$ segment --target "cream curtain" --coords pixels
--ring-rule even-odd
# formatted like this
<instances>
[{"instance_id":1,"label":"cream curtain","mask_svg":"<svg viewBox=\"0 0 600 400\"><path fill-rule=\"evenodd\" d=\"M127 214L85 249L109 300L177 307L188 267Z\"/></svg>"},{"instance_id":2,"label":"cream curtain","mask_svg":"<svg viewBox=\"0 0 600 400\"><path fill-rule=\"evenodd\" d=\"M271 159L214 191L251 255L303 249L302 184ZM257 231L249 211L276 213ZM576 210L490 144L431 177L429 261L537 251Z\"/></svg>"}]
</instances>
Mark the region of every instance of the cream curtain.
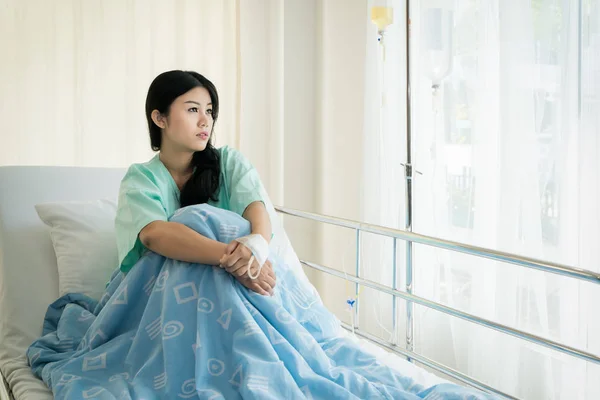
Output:
<instances>
[{"instance_id":1,"label":"cream curtain","mask_svg":"<svg viewBox=\"0 0 600 400\"><path fill-rule=\"evenodd\" d=\"M158 73L171 69L194 69L211 78L220 91L223 117L218 124L217 134L220 143L232 143L237 133L237 42L236 1L180 0L171 2L132 0L107 0L93 1L71 0L50 1L38 0L2 0L0 10L0 45L3 50L0 68L1 117L4 122L1 133L0 164L26 165L126 166L133 162L145 161L151 155L144 112L145 95L150 82Z\"/></svg>"}]
</instances>

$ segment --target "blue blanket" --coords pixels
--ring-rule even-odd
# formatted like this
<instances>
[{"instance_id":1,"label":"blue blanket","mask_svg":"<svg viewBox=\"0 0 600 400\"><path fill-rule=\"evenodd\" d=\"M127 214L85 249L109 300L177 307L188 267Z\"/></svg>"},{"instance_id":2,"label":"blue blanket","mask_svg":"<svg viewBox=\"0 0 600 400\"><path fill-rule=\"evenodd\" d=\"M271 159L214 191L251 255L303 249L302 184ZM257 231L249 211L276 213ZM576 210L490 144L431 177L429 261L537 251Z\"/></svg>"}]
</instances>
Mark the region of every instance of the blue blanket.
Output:
<instances>
[{"instance_id":1,"label":"blue blanket","mask_svg":"<svg viewBox=\"0 0 600 400\"><path fill-rule=\"evenodd\" d=\"M47 384L57 399L152 399L156 398L245 399L480 399L492 398L477 391L449 384L426 388L384 366L350 340L339 335L339 322L322 304L314 288L283 262L272 260L278 280L275 296L265 297L250 292L220 268L176 261L148 252L126 277L116 271L101 301L96 301L81 294L68 294L49 306L45 319L42 337L32 344L27 354L33 372ZM249 232L249 223L234 213L206 205L198 205L179 210L170 220L185 224L205 236L226 243Z\"/></svg>"}]
</instances>

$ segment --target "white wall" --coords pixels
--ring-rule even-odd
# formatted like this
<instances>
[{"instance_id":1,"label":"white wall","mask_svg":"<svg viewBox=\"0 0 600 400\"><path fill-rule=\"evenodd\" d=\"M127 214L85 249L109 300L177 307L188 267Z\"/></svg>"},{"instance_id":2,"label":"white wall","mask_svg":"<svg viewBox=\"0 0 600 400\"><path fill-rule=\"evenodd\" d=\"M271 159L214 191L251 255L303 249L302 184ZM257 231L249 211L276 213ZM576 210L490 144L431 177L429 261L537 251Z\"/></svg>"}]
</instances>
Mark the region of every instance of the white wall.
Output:
<instances>
[{"instance_id":1,"label":"white wall","mask_svg":"<svg viewBox=\"0 0 600 400\"><path fill-rule=\"evenodd\" d=\"M305 210L315 210L317 205L317 183L320 161L315 146L318 141L318 82L317 78L318 36L317 32L318 22L318 0L292 0L284 2L284 55L283 59L284 75L284 97L283 106L285 141L283 151L285 157L283 178L285 183L284 199L283 204L287 207ZM317 224L286 216L285 220L286 228L297 253L302 257L314 260L318 254L317 243ZM308 277L314 282L317 275L305 268Z\"/></svg>"},{"instance_id":2,"label":"white wall","mask_svg":"<svg viewBox=\"0 0 600 400\"><path fill-rule=\"evenodd\" d=\"M364 81L366 42L365 20L367 16L367 0L355 1L333 0L320 2L321 27L320 48L320 82L319 131L318 149L320 156L318 212L339 217L359 220L362 179L362 155L364 115ZM354 232L346 229L321 226L321 248L320 261L325 265L354 274L355 270L355 241ZM344 311L346 298L354 292L354 287L337 278L323 275L318 283L325 304L339 316L346 315Z\"/></svg>"}]
</instances>

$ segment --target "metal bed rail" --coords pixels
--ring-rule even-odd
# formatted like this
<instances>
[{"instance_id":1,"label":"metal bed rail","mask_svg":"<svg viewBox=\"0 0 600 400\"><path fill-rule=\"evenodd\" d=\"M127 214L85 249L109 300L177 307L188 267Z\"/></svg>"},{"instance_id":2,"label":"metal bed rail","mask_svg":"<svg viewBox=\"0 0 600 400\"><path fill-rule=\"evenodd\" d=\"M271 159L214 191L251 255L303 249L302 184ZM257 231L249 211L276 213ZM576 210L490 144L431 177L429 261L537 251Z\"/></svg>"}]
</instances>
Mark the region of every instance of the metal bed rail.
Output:
<instances>
[{"instance_id":1,"label":"metal bed rail","mask_svg":"<svg viewBox=\"0 0 600 400\"><path fill-rule=\"evenodd\" d=\"M413 294L413 270L412 257L408 258L406 267L407 285L404 291L396 289L396 245L398 239L411 243L416 243L484 258L551 273L579 280L600 284L600 274L582 269L494 250L405 231L356 221L276 206L275 209L282 214L301 218L355 230L357 251L356 266L356 276L351 276L332 268L312 262L301 260L302 265L355 283L357 292L360 285L389 294L394 297L393 324L395 329L395 315L396 298L404 299L407 305L406 328L406 349L400 348L395 342L388 342L360 330L358 324L358 303L355 309L354 328L344 323L343 328L354 330L356 334L381 346L404 356L410 361L414 360L479 389L513 399L515 398L451 368L413 352L412 342L414 330L412 310L413 304L418 304L461 319L552 349L589 362L600 364L600 356L536 335L458 310ZM389 286L361 278L360 250L361 232L366 232L394 238L393 249L394 253L393 264L393 286Z\"/></svg>"}]
</instances>

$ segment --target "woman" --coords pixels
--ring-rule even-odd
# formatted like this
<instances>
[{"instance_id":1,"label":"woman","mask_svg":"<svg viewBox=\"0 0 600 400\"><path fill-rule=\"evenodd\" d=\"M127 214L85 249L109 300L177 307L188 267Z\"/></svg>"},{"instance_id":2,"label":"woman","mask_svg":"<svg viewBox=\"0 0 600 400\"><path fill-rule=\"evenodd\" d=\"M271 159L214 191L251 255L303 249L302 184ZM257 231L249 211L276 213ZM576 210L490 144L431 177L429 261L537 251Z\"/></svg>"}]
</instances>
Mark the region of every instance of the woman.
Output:
<instances>
[{"instance_id":1,"label":"woman","mask_svg":"<svg viewBox=\"0 0 600 400\"><path fill-rule=\"evenodd\" d=\"M116 221L118 246L121 270L129 275L115 274L102 300L96 301L78 293L64 295L50 306L45 318L43 335L30 346L27 355L32 371L51 388L55 399L109 398L130 399L168 398L255 399L440 399L485 398L472 396L456 385L439 385L426 389L409 377L387 367L353 341L339 334L339 321L323 304L307 279L301 278L286 259L297 259L291 247L273 258L280 277L280 289L271 299L254 295L234 284L225 271L214 268L196 269L189 263L221 266L252 290L265 294L271 292L276 282L270 263L260 270L271 233L269 215L273 211L256 172L240 153L226 147L216 150L210 142L218 112L218 98L215 88L207 79L193 72L171 71L157 77L150 87L146 107L152 148L160 152L151 161L131 166L122 182ZM251 233L227 245L208 238L232 238L248 230L248 225L235 212L250 221ZM178 208L200 203L210 203L176 212ZM146 248L156 253L139 260ZM255 280L247 273L259 271Z\"/></svg>"},{"instance_id":2,"label":"woman","mask_svg":"<svg viewBox=\"0 0 600 400\"><path fill-rule=\"evenodd\" d=\"M270 262L265 260L271 233L271 223L261 195L264 190L256 171L239 152L226 146L216 150L212 143L215 123L218 117L219 101L215 85L197 72L176 70L163 73L155 78L148 91L145 108L152 149L159 153L146 163L131 165L122 181L119 195L116 228L120 268L123 273L129 272L147 249L171 259L201 264L218 265L224 268L249 289L264 295L272 294L276 281ZM244 240L234 241L228 245L206 238L184 225L168 220L179 207L205 203L238 213L251 223L252 235Z\"/></svg>"}]
</instances>

